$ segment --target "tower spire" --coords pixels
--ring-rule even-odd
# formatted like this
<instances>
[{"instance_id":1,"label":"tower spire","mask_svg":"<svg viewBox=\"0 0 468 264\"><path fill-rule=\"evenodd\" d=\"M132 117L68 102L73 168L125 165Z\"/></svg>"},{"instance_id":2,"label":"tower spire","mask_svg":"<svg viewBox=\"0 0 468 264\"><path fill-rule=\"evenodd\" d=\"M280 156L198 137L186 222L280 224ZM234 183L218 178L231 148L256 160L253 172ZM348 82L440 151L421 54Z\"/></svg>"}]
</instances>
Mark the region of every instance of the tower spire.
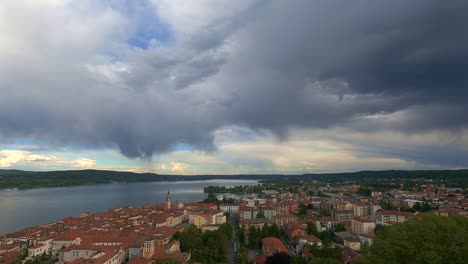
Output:
<instances>
[{"instance_id":1,"label":"tower spire","mask_svg":"<svg viewBox=\"0 0 468 264\"><path fill-rule=\"evenodd\" d=\"M169 189L166 196L166 209L171 209L170 194Z\"/></svg>"}]
</instances>

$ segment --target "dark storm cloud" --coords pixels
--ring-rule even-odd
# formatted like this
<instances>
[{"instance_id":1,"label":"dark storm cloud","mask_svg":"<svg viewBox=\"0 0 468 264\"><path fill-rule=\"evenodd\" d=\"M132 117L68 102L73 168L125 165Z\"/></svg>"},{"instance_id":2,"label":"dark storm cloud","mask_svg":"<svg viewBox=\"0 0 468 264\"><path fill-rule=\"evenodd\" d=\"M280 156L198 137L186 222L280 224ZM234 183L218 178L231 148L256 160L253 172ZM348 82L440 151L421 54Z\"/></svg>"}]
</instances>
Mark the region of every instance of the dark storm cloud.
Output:
<instances>
[{"instance_id":1,"label":"dark storm cloud","mask_svg":"<svg viewBox=\"0 0 468 264\"><path fill-rule=\"evenodd\" d=\"M179 35L173 31L175 45L139 50L125 50L122 63L127 67L114 72L109 61L97 62L94 53L112 45L114 54L119 37L109 37L113 41L99 40L107 34L96 33L95 39L83 42L84 49L75 51L47 40L21 55L15 54L0 62L0 137L5 141L24 138L42 140L58 145L69 145L116 147L127 157L148 157L155 153L167 152L177 143L190 144L202 149L213 149L213 131L223 126L235 124L271 130L286 138L289 127L331 128L339 126L362 130L386 129L399 131L456 130L467 126L468 121L463 113L467 109L468 61L468 1L359 1L278 1L266 2L230 15L223 21L217 20L190 34ZM33 34L26 42L35 43ZM42 55L26 57L35 52ZM92 65L87 68L76 65Z\"/></svg>"},{"instance_id":2,"label":"dark storm cloud","mask_svg":"<svg viewBox=\"0 0 468 264\"><path fill-rule=\"evenodd\" d=\"M449 2L431 1L355 1L351 2L337 1L307 1L290 3L277 1L262 12L257 20L240 34L243 48L236 56L237 63L232 76L240 76L237 91L239 102L236 117L252 126L283 128L286 124L317 127L339 125L356 115L388 113L404 110L410 111L404 119L415 118L405 125L401 120L395 124L397 129L439 129L463 127L468 122L459 111L466 107L468 75L463 73L468 70L468 34L466 30L468 6L464 1ZM421 108L432 114L432 118L424 118ZM329 99L329 94L336 94L338 99L334 102ZM227 86L233 80L227 77ZM386 127L391 128L393 124L387 123Z\"/></svg>"}]
</instances>

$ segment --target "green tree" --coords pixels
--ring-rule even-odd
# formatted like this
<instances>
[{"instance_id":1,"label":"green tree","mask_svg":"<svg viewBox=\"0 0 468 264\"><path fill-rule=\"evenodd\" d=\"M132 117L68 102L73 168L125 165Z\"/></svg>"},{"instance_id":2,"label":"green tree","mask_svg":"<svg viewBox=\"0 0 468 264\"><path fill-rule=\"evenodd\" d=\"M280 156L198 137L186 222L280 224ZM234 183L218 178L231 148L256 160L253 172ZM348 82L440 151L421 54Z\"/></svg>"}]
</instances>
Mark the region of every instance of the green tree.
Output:
<instances>
[{"instance_id":1,"label":"green tree","mask_svg":"<svg viewBox=\"0 0 468 264\"><path fill-rule=\"evenodd\" d=\"M269 236L273 237L280 238L281 234L281 230L279 228L276 224L276 223L270 226L269 227Z\"/></svg>"},{"instance_id":2,"label":"green tree","mask_svg":"<svg viewBox=\"0 0 468 264\"><path fill-rule=\"evenodd\" d=\"M237 237L239 241L244 242L244 238L245 230L244 226L243 226L237 230Z\"/></svg>"},{"instance_id":3,"label":"green tree","mask_svg":"<svg viewBox=\"0 0 468 264\"><path fill-rule=\"evenodd\" d=\"M222 224L221 224L218 229L220 232L221 230L222 234L223 232L229 241L232 237L232 231L233 233L232 226L227 222Z\"/></svg>"},{"instance_id":4,"label":"green tree","mask_svg":"<svg viewBox=\"0 0 468 264\"><path fill-rule=\"evenodd\" d=\"M313 257L313 256L310 257L298 256L293 257L291 264L340 264L343 262L342 261L332 258Z\"/></svg>"},{"instance_id":5,"label":"green tree","mask_svg":"<svg viewBox=\"0 0 468 264\"><path fill-rule=\"evenodd\" d=\"M371 196L371 189L362 187L358 189L357 193L362 195L365 196Z\"/></svg>"},{"instance_id":6,"label":"green tree","mask_svg":"<svg viewBox=\"0 0 468 264\"><path fill-rule=\"evenodd\" d=\"M305 216L307 213L307 206L305 204L301 203L299 205L298 216L301 217Z\"/></svg>"},{"instance_id":7,"label":"green tree","mask_svg":"<svg viewBox=\"0 0 468 264\"><path fill-rule=\"evenodd\" d=\"M271 256L267 257L265 264L287 264L291 263L291 257L288 253L282 252L276 252Z\"/></svg>"},{"instance_id":8,"label":"green tree","mask_svg":"<svg viewBox=\"0 0 468 264\"><path fill-rule=\"evenodd\" d=\"M308 233L308 234L312 234L316 236L318 236L318 233L315 223L311 222L308 222L307 225L306 229Z\"/></svg>"},{"instance_id":9,"label":"green tree","mask_svg":"<svg viewBox=\"0 0 468 264\"><path fill-rule=\"evenodd\" d=\"M335 227L335 232L345 232L346 230L345 226L341 223L338 223Z\"/></svg>"},{"instance_id":10,"label":"green tree","mask_svg":"<svg viewBox=\"0 0 468 264\"><path fill-rule=\"evenodd\" d=\"M308 264L342 264L342 262L343 261L332 258L328 258L314 257L309 260Z\"/></svg>"},{"instance_id":11,"label":"green tree","mask_svg":"<svg viewBox=\"0 0 468 264\"><path fill-rule=\"evenodd\" d=\"M338 260L340 264L343 257L342 252L340 247L334 247L328 244L324 244L324 245L320 247L316 245L307 245L304 247L309 249L313 256L309 261L308 263L334 263Z\"/></svg>"},{"instance_id":12,"label":"green tree","mask_svg":"<svg viewBox=\"0 0 468 264\"><path fill-rule=\"evenodd\" d=\"M261 210L257 213L256 218L265 218L265 216L263 210Z\"/></svg>"},{"instance_id":13,"label":"green tree","mask_svg":"<svg viewBox=\"0 0 468 264\"><path fill-rule=\"evenodd\" d=\"M383 231L386 227L383 225L377 224L374 230L374 231L376 234L380 232L384 232Z\"/></svg>"},{"instance_id":14,"label":"green tree","mask_svg":"<svg viewBox=\"0 0 468 264\"><path fill-rule=\"evenodd\" d=\"M398 209L394 206L388 201L383 200L378 204L383 208L381 209L388 210L394 210Z\"/></svg>"},{"instance_id":15,"label":"green tree","mask_svg":"<svg viewBox=\"0 0 468 264\"><path fill-rule=\"evenodd\" d=\"M153 263L156 264L182 264L182 263L176 260L157 260Z\"/></svg>"},{"instance_id":16,"label":"green tree","mask_svg":"<svg viewBox=\"0 0 468 264\"><path fill-rule=\"evenodd\" d=\"M318 235L318 236L325 244L329 244L331 241L333 237L333 231L329 230L327 230L320 232Z\"/></svg>"},{"instance_id":17,"label":"green tree","mask_svg":"<svg viewBox=\"0 0 468 264\"><path fill-rule=\"evenodd\" d=\"M458 216L443 217L434 215L426 215L422 217L409 220L403 223L395 224L378 233L376 238L373 244L365 249L363 255L368 257L363 262L376 264L385 263L391 264L395 263L410 263L414 264L423 263L430 263L434 264L445 263L465 263L468 258L468 217Z\"/></svg>"},{"instance_id":18,"label":"green tree","mask_svg":"<svg viewBox=\"0 0 468 264\"><path fill-rule=\"evenodd\" d=\"M327 211L323 210L320 210L319 215L319 217L326 216L331 216L331 213Z\"/></svg>"},{"instance_id":19,"label":"green tree","mask_svg":"<svg viewBox=\"0 0 468 264\"><path fill-rule=\"evenodd\" d=\"M180 232L178 236L181 246L181 251L186 252L190 251L192 260L201 262L206 263L225 263L227 258L227 251L228 241L225 233L219 230L202 232L193 225L183 232Z\"/></svg>"},{"instance_id":20,"label":"green tree","mask_svg":"<svg viewBox=\"0 0 468 264\"><path fill-rule=\"evenodd\" d=\"M255 227L251 227L250 229L249 227L248 237L248 241L250 249L251 248L257 248L259 245L259 239L261 231L259 230Z\"/></svg>"}]
</instances>

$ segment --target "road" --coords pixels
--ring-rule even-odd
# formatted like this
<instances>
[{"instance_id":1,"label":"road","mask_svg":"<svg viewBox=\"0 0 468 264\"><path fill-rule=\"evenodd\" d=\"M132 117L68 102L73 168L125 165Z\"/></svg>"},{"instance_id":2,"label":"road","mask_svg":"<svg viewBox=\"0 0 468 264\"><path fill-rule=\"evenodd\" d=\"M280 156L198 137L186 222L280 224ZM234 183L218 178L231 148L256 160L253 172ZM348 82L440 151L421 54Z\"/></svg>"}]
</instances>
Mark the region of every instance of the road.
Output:
<instances>
[{"instance_id":1,"label":"road","mask_svg":"<svg viewBox=\"0 0 468 264\"><path fill-rule=\"evenodd\" d=\"M236 248L235 250L236 244L236 232L235 219L235 215L230 215L228 221L231 225L233 228L232 238L228 243L228 250L227 263L230 264L235 264L237 263Z\"/></svg>"}]
</instances>

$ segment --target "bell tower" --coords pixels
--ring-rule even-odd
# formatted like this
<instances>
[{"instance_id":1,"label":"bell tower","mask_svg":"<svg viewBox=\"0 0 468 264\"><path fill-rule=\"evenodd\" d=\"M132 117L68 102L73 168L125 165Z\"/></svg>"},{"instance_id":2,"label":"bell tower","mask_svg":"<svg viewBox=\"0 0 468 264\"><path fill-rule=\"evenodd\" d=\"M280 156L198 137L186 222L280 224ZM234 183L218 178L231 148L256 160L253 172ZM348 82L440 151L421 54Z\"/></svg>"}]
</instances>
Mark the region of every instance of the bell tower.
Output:
<instances>
[{"instance_id":1,"label":"bell tower","mask_svg":"<svg viewBox=\"0 0 468 264\"><path fill-rule=\"evenodd\" d=\"M166 209L171 209L170 194L168 190L166 197Z\"/></svg>"}]
</instances>

